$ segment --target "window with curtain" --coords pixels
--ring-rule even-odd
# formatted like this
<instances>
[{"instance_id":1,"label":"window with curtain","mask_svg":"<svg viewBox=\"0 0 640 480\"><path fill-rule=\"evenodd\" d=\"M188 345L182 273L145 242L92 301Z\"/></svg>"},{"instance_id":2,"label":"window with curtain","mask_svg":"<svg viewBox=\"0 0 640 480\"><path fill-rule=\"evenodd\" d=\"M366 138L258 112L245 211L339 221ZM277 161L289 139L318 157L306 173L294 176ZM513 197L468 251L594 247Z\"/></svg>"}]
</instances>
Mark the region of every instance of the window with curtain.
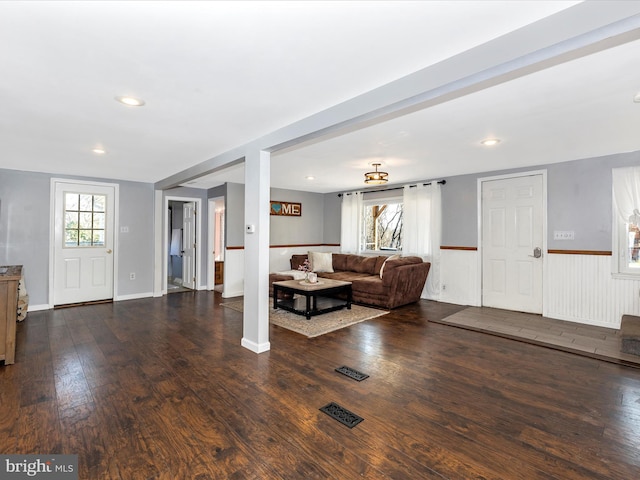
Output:
<instances>
[{"instance_id":1,"label":"window with curtain","mask_svg":"<svg viewBox=\"0 0 640 480\"><path fill-rule=\"evenodd\" d=\"M381 194L381 192L356 192L342 196L341 251L345 253L365 253L401 251L403 256L418 256L431 263L430 271L422 298L438 299L440 293L441 204L441 186L435 182L431 184L406 186L402 189L402 196L396 196L398 192Z\"/></svg>"},{"instance_id":2,"label":"window with curtain","mask_svg":"<svg viewBox=\"0 0 640 480\"><path fill-rule=\"evenodd\" d=\"M403 206L404 210L403 229L403 256L413 255L418 256L431 263L431 267L422 297L432 299L438 299L440 295L440 257L442 213L441 208L441 186L435 182L428 185L419 184L415 186L405 186L403 192Z\"/></svg>"},{"instance_id":3,"label":"window with curtain","mask_svg":"<svg viewBox=\"0 0 640 480\"><path fill-rule=\"evenodd\" d=\"M614 236L618 238L614 243L614 259L613 272L625 275L640 276L640 167L629 167L612 169L613 205L613 226Z\"/></svg>"},{"instance_id":4,"label":"window with curtain","mask_svg":"<svg viewBox=\"0 0 640 480\"><path fill-rule=\"evenodd\" d=\"M362 231L361 227L362 211L363 206L362 199L363 195L360 191L342 195L341 226L341 251L344 253L359 253L361 250L361 245Z\"/></svg>"}]
</instances>

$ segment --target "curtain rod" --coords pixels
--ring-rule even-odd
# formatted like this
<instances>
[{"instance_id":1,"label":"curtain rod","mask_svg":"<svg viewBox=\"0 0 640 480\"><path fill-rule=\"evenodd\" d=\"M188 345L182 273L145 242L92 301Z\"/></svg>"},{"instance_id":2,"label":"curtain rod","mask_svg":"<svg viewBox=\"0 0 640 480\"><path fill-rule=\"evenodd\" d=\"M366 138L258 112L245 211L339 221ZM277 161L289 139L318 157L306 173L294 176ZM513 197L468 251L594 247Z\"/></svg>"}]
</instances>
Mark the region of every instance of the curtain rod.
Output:
<instances>
[{"instance_id":1,"label":"curtain rod","mask_svg":"<svg viewBox=\"0 0 640 480\"><path fill-rule=\"evenodd\" d=\"M365 191L361 193L371 193L388 191L399 190L403 189L405 187L394 187L392 188L382 189ZM446 180L443 179L436 182L437 184L444 185L446 184ZM340 193L339 192L338 197L342 197L344 195L349 195L352 193L345 193L347 194ZM433 184L431 183L433 182L427 182L429 183L424 183L421 185L426 186ZM411 188L417 187L417 185L409 185L410 189Z\"/></svg>"}]
</instances>

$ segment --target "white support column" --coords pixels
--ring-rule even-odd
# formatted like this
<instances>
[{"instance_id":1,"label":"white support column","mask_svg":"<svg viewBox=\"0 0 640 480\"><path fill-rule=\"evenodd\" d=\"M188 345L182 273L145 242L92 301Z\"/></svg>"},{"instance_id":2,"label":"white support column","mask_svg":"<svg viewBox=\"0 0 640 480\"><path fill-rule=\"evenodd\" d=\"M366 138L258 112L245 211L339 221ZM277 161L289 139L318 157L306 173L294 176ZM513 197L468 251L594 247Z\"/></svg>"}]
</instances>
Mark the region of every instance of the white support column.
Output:
<instances>
[{"instance_id":1,"label":"white support column","mask_svg":"<svg viewBox=\"0 0 640 480\"><path fill-rule=\"evenodd\" d=\"M244 305L242 346L257 353L261 353L270 350L269 335L269 298L268 293L270 221L269 215L270 207L270 153L256 149L251 149L245 156L245 223L244 246L245 257L244 278Z\"/></svg>"}]
</instances>

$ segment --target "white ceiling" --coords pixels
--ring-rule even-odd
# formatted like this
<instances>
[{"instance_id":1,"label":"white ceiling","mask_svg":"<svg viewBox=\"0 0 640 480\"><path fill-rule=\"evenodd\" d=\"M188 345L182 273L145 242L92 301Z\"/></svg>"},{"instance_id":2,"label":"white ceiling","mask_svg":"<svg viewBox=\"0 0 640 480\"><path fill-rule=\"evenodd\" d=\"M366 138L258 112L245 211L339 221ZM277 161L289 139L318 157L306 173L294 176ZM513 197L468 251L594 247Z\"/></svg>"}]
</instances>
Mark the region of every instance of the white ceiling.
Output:
<instances>
[{"instance_id":1,"label":"white ceiling","mask_svg":"<svg viewBox=\"0 0 640 480\"><path fill-rule=\"evenodd\" d=\"M24 2L0 1L0 99L0 168L148 182L156 182L277 129L579 3L571 1L345 2ZM325 192L359 188L371 162L380 161L394 183L555 162L640 149L640 104L632 102L640 87L640 42L636 41L554 67L387 122L272 155L271 182L273 187ZM230 168L188 184L204 189L227 181L243 182L243 167ZM147 101L145 107L126 107L113 100L117 95L135 95ZM489 135L503 140L491 150L478 144ZM109 153L100 157L90 152L95 146L103 146Z\"/></svg>"}]
</instances>

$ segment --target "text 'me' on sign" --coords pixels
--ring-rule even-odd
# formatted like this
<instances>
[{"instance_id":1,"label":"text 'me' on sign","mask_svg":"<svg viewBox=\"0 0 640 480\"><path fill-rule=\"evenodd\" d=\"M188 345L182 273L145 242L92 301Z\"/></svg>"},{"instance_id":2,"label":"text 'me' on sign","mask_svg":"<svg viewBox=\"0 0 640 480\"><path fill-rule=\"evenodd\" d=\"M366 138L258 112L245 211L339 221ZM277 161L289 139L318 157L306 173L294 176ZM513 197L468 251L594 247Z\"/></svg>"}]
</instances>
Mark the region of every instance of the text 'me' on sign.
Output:
<instances>
[{"instance_id":1,"label":"text 'me' on sign","mask_svg":"<svg viewBox=\"0 0 640 480\"><path fill-rule=\"evenodd\" d=\"M301 216L301 203L274 201L270 201L270 215L285 216Z\"/></svg>"}]
</instances>

